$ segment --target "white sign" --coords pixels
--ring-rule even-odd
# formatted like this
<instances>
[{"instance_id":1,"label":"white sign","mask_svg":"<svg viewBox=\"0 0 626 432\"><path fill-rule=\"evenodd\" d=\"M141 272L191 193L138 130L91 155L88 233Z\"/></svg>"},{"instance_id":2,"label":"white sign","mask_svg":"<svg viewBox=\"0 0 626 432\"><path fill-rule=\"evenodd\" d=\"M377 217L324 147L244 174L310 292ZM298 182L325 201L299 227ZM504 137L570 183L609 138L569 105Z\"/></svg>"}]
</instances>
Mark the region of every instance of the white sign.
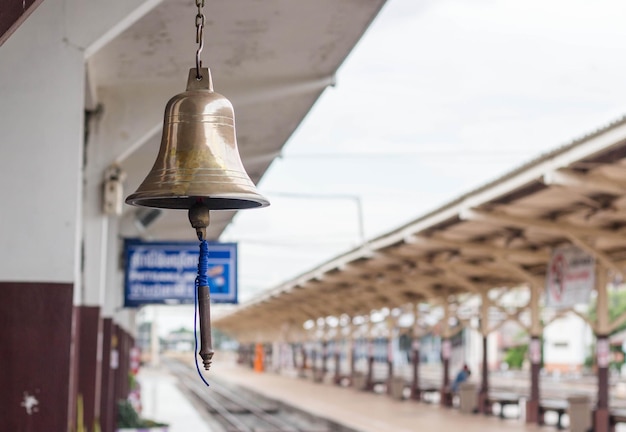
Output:
<instances>
[{"instance_id":1,"label":"white sign","mask_svg":"<svg viewBox=\"0 0 626 432\"><path fill-rule=\"evenodd\" d=\"M581 303L588 303L590 295L595 283L595 258L578 248L572 246L563 248L556 249L553 253L548 266L546 282L546 302L547 306L559 309L568 308Z\"/></svg>"},{"instance_id":2,"label":"white sign","mask_svg":"<svg viewBox=\"0 0 626 432\"><path fill-rule=\"evenodd\" d=\"M529 354L530 360L532 364L540 364L541 360L541 343L539 339L537 338L531 338L530 343L529 350Z\"/></svg>"},{"instance_id":3,"label":"white sign","mask_svg":"<svg viewBox=\"0 0 626 432\"><path fill-rule=\"evenodd\" d=\"M607 338L599 338L596 343L597 365L602 368L605 368L609 366L610 358L610 352L609 343Z\"/></svg>"}]
</instances>

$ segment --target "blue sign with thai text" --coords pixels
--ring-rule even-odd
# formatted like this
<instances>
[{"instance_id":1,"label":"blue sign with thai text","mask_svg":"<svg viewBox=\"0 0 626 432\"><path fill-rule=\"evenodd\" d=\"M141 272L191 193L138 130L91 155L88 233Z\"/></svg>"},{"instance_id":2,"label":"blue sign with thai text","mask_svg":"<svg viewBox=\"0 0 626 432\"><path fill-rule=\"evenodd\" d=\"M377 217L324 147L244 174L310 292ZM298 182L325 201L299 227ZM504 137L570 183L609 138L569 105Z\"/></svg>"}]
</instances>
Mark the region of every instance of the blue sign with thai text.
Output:
<instances>
[{"instance_id":1,"label":"blue sign with thai text","mask_svg":"<svg viewBox=\"0 0 626 432\"><path fill-rule=\"evenodd\" d=\"M149 304L193 304L195 295L195 281L197 276L199 249L199 242L148 242L136 239L125 239L125 284L124 307L137 307ZM208 242L209 254L209 263L208 272L211 301L215 303L237 303L237 243Z\"/></svg>"}]
</instances>

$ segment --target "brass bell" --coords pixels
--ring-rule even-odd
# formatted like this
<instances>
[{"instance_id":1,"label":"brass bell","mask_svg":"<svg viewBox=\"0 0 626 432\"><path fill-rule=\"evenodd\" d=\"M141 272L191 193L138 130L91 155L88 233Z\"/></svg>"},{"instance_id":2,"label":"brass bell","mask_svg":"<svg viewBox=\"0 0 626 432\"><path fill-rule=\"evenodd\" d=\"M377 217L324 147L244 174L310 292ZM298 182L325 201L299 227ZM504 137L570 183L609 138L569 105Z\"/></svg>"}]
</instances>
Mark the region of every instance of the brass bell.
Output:
<instances>
[{"instance_id":1,"label":"brass bell","mask_svg":"<svg viewBox=\"0 0 626 432\"><path fill-rule=\"evenodd\" d=\"M193 205L201 204L212 210L235 210L269 206L268 200L260 194L246 172L239 155L236 140L233 105L223 96L214 92L209 68L200 68L200 75L194 67L189 73L186 91L171 98L165 108L163 132L159 153L152 169L135 193L126 198L126 203L140 206L173 209L190 209Z\"/></svg>"}]
</instances>

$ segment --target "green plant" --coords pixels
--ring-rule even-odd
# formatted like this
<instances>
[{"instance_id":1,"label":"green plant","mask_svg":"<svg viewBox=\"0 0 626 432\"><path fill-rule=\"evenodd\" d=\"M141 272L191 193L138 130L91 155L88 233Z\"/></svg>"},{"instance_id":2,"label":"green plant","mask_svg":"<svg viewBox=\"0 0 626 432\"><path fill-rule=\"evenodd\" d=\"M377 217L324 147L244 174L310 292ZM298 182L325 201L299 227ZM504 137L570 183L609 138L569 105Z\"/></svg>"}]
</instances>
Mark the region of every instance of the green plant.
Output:
<instances>
[{"instance_id":1,"label":"green plant","mask_svg":"<svg viewBox=\"0 0 626 432\"><path fill-rule=\"evenodd\" d=\"M118 409L117 428L134 428L159 427L168 426L168 424L161 423L147 419L142 419L128 400L119 400L117 404Z\"/></svg>"},{"instance_id":2,"label":"green plant","mask_svg":"<svg viewBox=\"0 0 626 432\"><path fill-rule=\"evenodd\" d=\"M529 346L525 344L512 347L507 350L505 355L504 362L512 369L521 369L525 358L528 347Z\"/></svg>"}]
</instances>

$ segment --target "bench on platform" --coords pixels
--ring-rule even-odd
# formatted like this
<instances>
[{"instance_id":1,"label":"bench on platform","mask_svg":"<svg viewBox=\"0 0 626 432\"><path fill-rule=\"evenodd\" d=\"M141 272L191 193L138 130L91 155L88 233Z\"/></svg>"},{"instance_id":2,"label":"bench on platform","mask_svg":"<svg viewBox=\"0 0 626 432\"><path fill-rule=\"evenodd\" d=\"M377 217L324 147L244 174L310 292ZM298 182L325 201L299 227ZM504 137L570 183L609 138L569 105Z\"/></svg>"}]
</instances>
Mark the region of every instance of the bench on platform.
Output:
<instances>
[{"instance_id":1,"label":"bench on platform","mask_svg":"<svg viewBox=\"0 0 626 432\"><path fill-rule=\"evenodd\" d=\"M505 418L504 411L505 406L512 405L519 406L520 394L510 393L490 392L487 398L486 402L490 409L489 415L493 413L492 409L495 404L499 405L500 409L499 414L499 418L504 419Z\"/></svg>"},{"instance_id":2,"label":"bench on platform","mask_svg":"<svg viewBox=\"0 0 626 432\"><path fill-rule=\"evenodd\" d=\"M612 409L610 412L610 418L609 416L610 422L611 430L614 431L616 425L622 423L626 423L626 409Z\"/></svg>"},{"instance_id":3,"label":"bench on platform","mask_svg":"<svg viewBox=\"0 0 626 432\"><path fill-rule=\"evenodd\" d=\"M545 424L544 419L544 414L547 412L555 412L558 416L556 427L559 429L563 429L562 420L562 416L567 412L568 406L567 401L561 400L557 400L548 399L544 400L541 400L539 407L539 424Z\"/></svg>"},{"instance_id":4,"label":"bench on platform","mask_svg":"<svg viewBox=\"0 0 626 432\"><path fill-rule=\"evenodd\" d=\"M333 383L336 385L343 387L350 387L352 384L352 376L349 374L341 374L339 375L333 375Z\"/></svg>"}]
</instances>

